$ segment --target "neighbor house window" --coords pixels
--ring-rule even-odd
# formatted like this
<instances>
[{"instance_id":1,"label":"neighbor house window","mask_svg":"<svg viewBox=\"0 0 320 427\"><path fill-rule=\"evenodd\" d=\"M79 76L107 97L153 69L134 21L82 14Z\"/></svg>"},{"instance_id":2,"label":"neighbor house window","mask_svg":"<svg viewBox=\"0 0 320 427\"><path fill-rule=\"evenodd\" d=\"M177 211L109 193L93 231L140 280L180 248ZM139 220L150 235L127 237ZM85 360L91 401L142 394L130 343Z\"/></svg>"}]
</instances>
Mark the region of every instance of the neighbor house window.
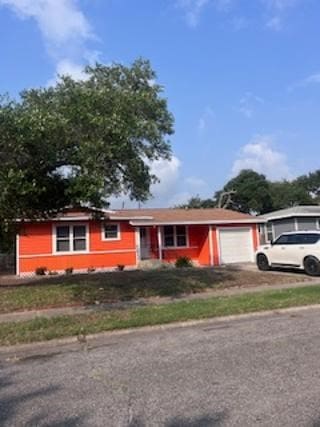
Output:
<instances>
[{"instance_id":1,"label":"neighbor house window","mask_svg":"<svg viewBox=\"0 0 320 427\"><path fill-rule=\"evenodd\" d=\"M86 225L63 225L55 227L55 250L57 253L66 252L83 252L87 251L87 229Z\"/></svg>"},{"instance_id":2,"label":"neighbor house window","mask_svg":"<svg viewBox=\"0 0 320 427\"><path fill-rule=\"evenodd\" d=\"M103 240L119 240L120 238L120 228L119 224L104 224L103 229Z\"/></svg>"},{"instance_id":3,"label":"neighbor house window","mask_svg":"<svg viewBox=\"0 0 320 427\"><path fill-rule=\"evenodd\" d=\"M272 241L274 237L273 236L273 227L272 223L267 223L266 227L267 237L266 235L267 239L267 242L271 242Z\"/></svg>"},{"instance_id":4,"label":"neighbor house window","mask_svg":"<svg viewBox=\"0 0 320 427\"><path fill-rule=\"evenodd\" d=\"M164 226L163 230L164 242L164 246L167 247L186 247L187 245L187 233L186 226Z\"/></svg>"}]
</instances>

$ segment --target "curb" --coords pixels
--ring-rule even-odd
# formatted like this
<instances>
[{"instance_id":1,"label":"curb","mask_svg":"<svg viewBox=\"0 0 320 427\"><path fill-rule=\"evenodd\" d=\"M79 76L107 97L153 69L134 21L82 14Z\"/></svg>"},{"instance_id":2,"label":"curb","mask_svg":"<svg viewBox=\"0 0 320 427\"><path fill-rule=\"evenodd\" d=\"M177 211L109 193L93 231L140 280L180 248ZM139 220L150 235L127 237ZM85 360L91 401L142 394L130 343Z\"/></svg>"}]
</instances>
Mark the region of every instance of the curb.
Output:
<instances>
[{"instance_id":1,"label":"curb","mask_svg":"<svg viewBox=\"0 0 320 427\"><path fill-rule=\"evenodd\" d=\"M249 313L210 318L170 323L157 325L107 331L89 335L86 336L86 345L87 345L99 339L117 336L125 336L133 334L163 331L179 328L186 328L196 326L217 324L225 322L239 321L252 318L262 318L271 315L278 315L280 316L289 313L304 312L304 311L320 309L320 304L313 304L315 305L298 306L281 309L260 311ZM80 349L81 344L76 336L55 339L48 341L44 341L25 344L20 344L8 346L0 346L0 355L16 354L19 352L26 352L32 350L42 350L49 351L52 349L56 350L56 347L71 344L78 344Z\"/></svg>"}]
</instances>

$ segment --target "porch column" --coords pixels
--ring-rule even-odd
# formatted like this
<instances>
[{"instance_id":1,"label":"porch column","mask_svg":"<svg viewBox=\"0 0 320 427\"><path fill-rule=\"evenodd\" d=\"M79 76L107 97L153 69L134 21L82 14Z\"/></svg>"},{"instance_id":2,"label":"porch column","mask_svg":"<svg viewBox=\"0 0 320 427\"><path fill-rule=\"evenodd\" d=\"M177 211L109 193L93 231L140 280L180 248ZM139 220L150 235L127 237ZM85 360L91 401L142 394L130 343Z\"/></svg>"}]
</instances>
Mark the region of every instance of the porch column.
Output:
<instances>
[{"instance_id":1,"label":"porch column","mask_svg":"<svg viewBox=\"0 0 320 427\"><path fill-rule=\"evenodd\" d=\"M137 264L140 260L141 262L141 252L140 235L140 227L136 227L135 230L135 236L136 248L136 252Z\"/></svg>"},{"instance_id":2,"label":"porch column","mask_svg":"<svg viewBox=\"0 0 320 427\"><path fill-rule=\"evenodd\" d=\"M210 266L212 266L214 265L213 248L212 229L212 225L210 225L209 228L209 237L208 235L209 241L209 254Z\"/></svg>"},{"instance_id":3,"label":"porch column","mask_svg":"<svg viewBox=\"0 0 320 427\"><path fill-rule=\"evenodd\" d=\"M157 231L158 244L159 256L159 260L162 261L162 237L161 228L162 227L158 226Z\"/></svg>"}]
</instances>

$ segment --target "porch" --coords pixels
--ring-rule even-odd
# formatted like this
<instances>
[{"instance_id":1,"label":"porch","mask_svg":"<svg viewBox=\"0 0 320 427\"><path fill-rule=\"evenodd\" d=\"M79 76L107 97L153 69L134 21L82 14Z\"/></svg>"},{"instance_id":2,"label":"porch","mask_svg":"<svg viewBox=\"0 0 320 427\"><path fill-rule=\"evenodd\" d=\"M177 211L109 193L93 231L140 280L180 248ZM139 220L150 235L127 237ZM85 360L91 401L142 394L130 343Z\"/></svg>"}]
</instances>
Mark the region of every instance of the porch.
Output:
<instances>
[{"instance_id":1,"label":"porch","mask_svg":"<svg viewBox=\"0 0 320 427\"><path fill-rule=\"evenodd\" d=\"M206 266L213 265L214 261L213 252L213 248L212 227L208 225L154 225L150 226L141 226L136 228L137 255L138 261L151 260L156 260L170 262L175 262L179 257L184 256L188 257L196 264Z\"/></svg>"}]
</instances>

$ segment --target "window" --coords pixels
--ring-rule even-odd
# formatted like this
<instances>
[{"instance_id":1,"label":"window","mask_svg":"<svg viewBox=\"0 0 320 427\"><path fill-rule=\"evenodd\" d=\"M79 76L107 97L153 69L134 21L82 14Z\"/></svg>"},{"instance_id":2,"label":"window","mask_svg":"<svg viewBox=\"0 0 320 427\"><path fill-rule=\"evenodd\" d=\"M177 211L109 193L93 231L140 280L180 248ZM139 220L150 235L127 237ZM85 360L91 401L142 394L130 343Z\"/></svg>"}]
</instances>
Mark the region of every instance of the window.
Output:
<instances>
[{"instance_id":1,"label":"window","mask_svg":"<svg viewBox=\"0 0 320 427\"><path fill-rule=\"evenodd\" d=\"M83 252L87 251L87 229L86 225L63 225L55 227L55 253L72 252Z\"/></svg>"},{"instance_id":2,"label":"window","mask_svg":"<svg viewBox=\"0 0 320 427\"><path fill-rule=\"evenodd\" d=\"M273 228L272 223L267 223L266 227L267 241L270 242L273 240Z\"/></svg>"},{"instance_id":3,"label":"window","mask_svg":"<svg viewBox=\"0 0 320 427\"><path fill-rule=\"evenodd\" d=\"M300 234L293 234L283 235L278 238L274 244L279 245L303 245L314 244L318 242L320 238L320 235L315 233L310 233L302 234L298 233Z\"/></svg>"},{"instance_id":4,"label":"window","mask_svg":"<svg viewBox=\"0 0 320 427\"><path fill-rule=\"evenodd\" d=\"M288 244L289 236L290 235L283 235L279 237L274 243L274 245L283 245Z\"/></svg>"},{"instance_id":5,"label":"window","mask_svg":"<svg viewBox=\"0 0 320 427\"><path fill-rule=\"evenodd\" d=\"M320 235L315 233L314 234L310 233L306 234L301 234L296 236L299 237L299 244L314 244L318 242L320 238Z\"/></svg>"},{"instance_id":6,"label":"window","mask_svg":"<svg viewBox=\"0 0 320 427\"><path fill-rule=\"evenodd\" d=\"M164 226L163 230L164 242L164 247L186 247L187 245L187 233L186 226Z\"/></svg>"},{"instance_id":7,"label":"window","mask_svg":"<svg viewBox=\"0 0 320 427\"><path fill-rule=\"evenodd\" d=\"M120 238L120 229L119 224L104 224L103 229L103 240L119 240Z\"/></svg>"}]
</instances>

